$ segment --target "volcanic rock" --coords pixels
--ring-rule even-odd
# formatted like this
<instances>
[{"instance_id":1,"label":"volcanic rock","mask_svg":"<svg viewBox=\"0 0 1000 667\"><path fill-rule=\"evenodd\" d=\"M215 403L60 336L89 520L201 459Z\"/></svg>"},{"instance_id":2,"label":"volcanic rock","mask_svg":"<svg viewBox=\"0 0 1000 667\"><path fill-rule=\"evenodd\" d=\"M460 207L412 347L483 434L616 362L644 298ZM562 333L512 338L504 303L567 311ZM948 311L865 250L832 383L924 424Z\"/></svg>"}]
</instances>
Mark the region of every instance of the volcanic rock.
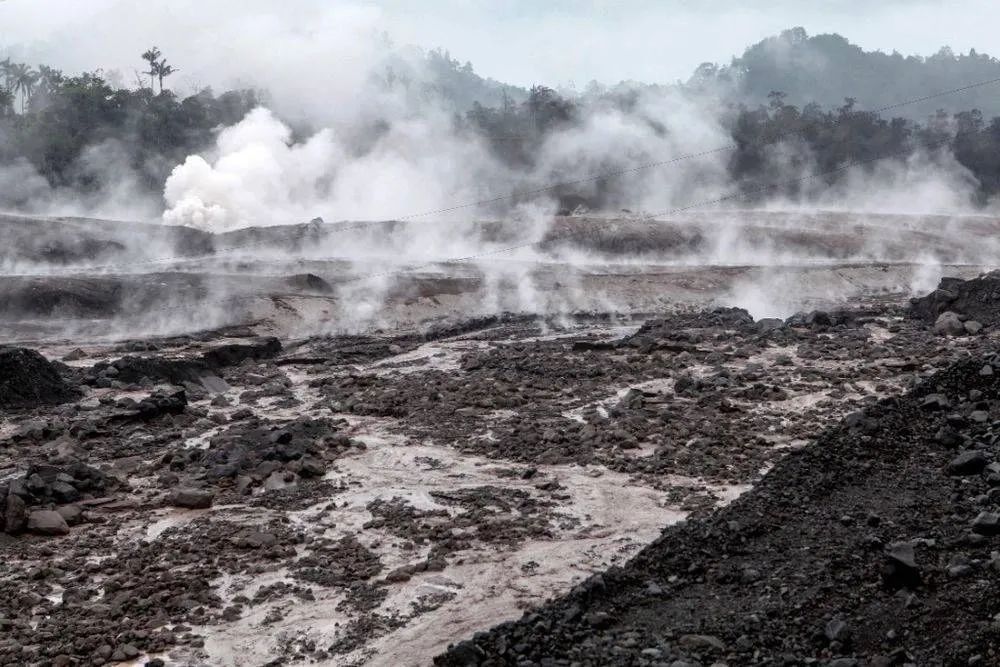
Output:
<instances>
[{"instance_id":1,"label":"volcanic rock","mask_svg":"<svg viewBox=\"0 0 1000 667\"><path fill-rule=\"evenodd\" d=\"M181 384L187 381L195 382L209 372L208 365L199 360L173 359L158 356L150 357L127 356L110 362L97 363L89 372L89 377L114 377L124 383L139 383L143 381L164 382L172 384Z\"/></svg>"},{"instance_id":2,"label":"volcanic rock","mask_svg":"<svg viewBox=\"0 0 1000 667\"><path fill-rule=\"evenodd\" d=\"M1000 514L993 512L982 512L972 522L972 531L980 535L991 536L1000 535Z\"/></svg>"},{"instance_id":3,"label":"volcanic rock","mask_svg":"<svg viewBox=\"0 0 1000 667\"><path fill-rule=\"evenodd\" d=\"M756 322L755 326L758 332L763 333L782 329L786 325L783 320L776 318L764 318Z\"/></svg>"},{"instance_id":4,"label":"volcanic rock","mask_svg":"<svg viewBox=\"0 0 1000 667\"><path fill-rule=\"evenodd\" d=\"M168 504L177 507L192 509L205 509L212 506L214 499L214 493L208 490L192 488L180 488L171 493L168 498Z\"/></svg>"},{"instance_id":5,"label":"volcanic rock","mask_svg":"<svg viewBox=\"0 0 1000 667\"><path fill-rule=\"evenodd\" d=\"M306 273L304 274L297 274L286 278L286 282L289 286L300 290L327 294L332 292L333 288L330 283L315 274Z\"/></svg>"},{"instance_id":6,"label":"volcanic rock","mask_svg":"<svg viewBox=\"0 0 1000 667\"><path fill-rule=\"evenodd\" d=\"M55 536L65 535L69 533L69 526L64 518L58 512L51 510L37 510L31 512L28 517L27 526L27 531L42 535Z\"/></svg>"},{"instance_id":7,"label":"volcanic rock","mask_svg":"<svg viewBox=\"0 0 1000 667\"><path fill-rule=\"evenodd\" d=\"M981 473L989 462L984 453L978 450L969 450L958 455L948 464L948 472L953 475L973 475Z\"/></svg>"},{"instance_id":8,"label":"volcanic rock","mask_svg":"<svg viewBox=\"0 0 1000 667\"><path fill-rule=\"evenodd\" d=\"M54 365L36 351L24 348L0 347L0 408L26 408L63 403L73 399L74 393L57 371Z\"/></svg>"},{"instance_id":9,"label":"volcanic rock","mask_svg":"<svg viewBox=\"0 0 1000 667\"><path fill-rule=\"evenodd\" d=\"M77 525L83 521L83 513L80 507L75 504L69 504L58 507L56 510L69 526Z\"/></svg>"},{"instance_id":10,"label":"volcanic rock","mask_svg":"<svg viewBox=\"0 0 1000 667\"><path fill-rule=\"evenodd\" d=\"M954 336L962 335L966 333L965 327L958 314L951 311L946 311L939 316L935 321L933 329L934 333L939 335Z\"/></svg>"},{"instance_id":11,"label":"volcanic rock","mask_svg":"<svg viewBox=\"0 0 1000 667\"><path fill-rule=\"evenodd\" d=\"M226 344L214 348L205 353L202 358L208 365L217 368L236 365L248 359L263 359L275 357L281 350L281 345L277 338L270 337L256 339L249 343Z\"/></svg>"},{"instance_id":12,"label":"volcanic rock","mask_svg":"<svg viewBox=\"0 0 1000 667\"><path fill-rule=\"evenodd\" d=\"M983 330L983 326L980 322L973 320L966 320L963 324L965 332L971 335L975 335L979 334Z\"/></svg>"},{"instance_id":13,"label":"volcanic rock","mask_svg":"<svg viewBox=\"0 0 1000 667\"><path fill-rule=\"evenodd\" d=\"M4 516L5 523L4 528L6 533L15 534L21 532L27 527L28 517L27 505L20 496L10 493L6 499L6 506Z\"/></svg>"},{"instance_id":14,"label":"volcanic rock","mask_svg":"<svg viewBox=\"0 0 1000 667\"><path fill-rule=\"evenodd\" d=\"M994 271L968 281L955 278L943 278L935 291L924 297L911 301L911 315L928 323L935 321L939 315L948 311L963 314L973 321L989 326L1000 324L1000 271Z\"/></svg>"}]
</instances>

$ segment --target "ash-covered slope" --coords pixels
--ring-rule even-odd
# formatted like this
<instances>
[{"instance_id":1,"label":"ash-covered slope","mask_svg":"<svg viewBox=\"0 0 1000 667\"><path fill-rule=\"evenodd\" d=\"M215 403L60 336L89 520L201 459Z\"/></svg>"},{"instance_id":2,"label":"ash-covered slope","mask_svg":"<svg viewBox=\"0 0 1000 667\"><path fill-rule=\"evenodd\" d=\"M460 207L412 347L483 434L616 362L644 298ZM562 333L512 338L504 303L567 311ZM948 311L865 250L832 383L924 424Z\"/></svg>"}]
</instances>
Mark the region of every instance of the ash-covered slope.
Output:
<instances>
[{"instance_id":1,"label":"ash-covered slope","mask_svg":"<svg viewBox=\"0 0 1000 667\"><path fill-rule=\"evenodd\" d=\"M192 228L158 224L68 217L52 218L0 214L0 241L9 251L0 265L0 269L53 266L62 266L124 263L128 261L145 260L165 255L183 257L213 252L212 235Z\"/></svg>"},{"instance_id":2,"label":"ash-covered slope","mask_svg":"<svg viewBox=\"0 0 1000 667\"><path fill-rule=\"evenodd\" d=\"M544 607L457 645L435 661L439 665L706 665L710 664L933 665L986 665L1000 662L1000 600L994 595L1000 574L1000 494L1000 356L976 355L927 380L907 396L885 400L844 420L819 436L813 445L781 461L756 489L716 515L672 527L628 564L594 577Z\"/></svg>"}]
</instances>

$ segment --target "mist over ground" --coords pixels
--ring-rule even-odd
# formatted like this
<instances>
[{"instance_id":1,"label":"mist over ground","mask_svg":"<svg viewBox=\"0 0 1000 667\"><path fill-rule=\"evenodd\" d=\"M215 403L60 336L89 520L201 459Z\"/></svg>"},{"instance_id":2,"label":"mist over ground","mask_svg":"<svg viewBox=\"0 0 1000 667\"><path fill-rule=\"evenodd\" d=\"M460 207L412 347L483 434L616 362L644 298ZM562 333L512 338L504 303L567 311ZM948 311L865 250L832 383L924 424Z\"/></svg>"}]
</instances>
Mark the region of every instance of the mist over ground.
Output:
<instances>
[{"instance_id":1,"label":"mist over ground","mask_svg":"<svg viewBox=\"0 0 1000 667\"><path fill-rule=\"evenodd\" d=\"M591 83L581 89L555 84L513 85L481 76L473 63L397 40L387 29L397 24L401 9L356 3L296 3L282 12L253 2L238 12L221 2L199 12L108 2L68 11L39 31L40 39L0 44L0 56L9 57L0 133L0 209L37 215L93 217L183 226L212 234L314 221L363 227L296 251L294 257L355 262L380 286L367 292L384 296L386 276L400 266L458 259L513 283L531 283L530 267L540 262L698 264L755 265L836 260L982 263L985 255L964 239L948 252L913 247L908 253L887 253L883 241L863 244L850 252L762 241L758 223L730 211L752 209L799 214L771 219L768 228L809 233L816 211L837 212L844 228L834 231L826 218L821 233L850 234L850 228L877 214L976 216L993 214L1000 185L1000 118L990 118L1000 63L989 55L940 49L927 58L868 51L837 35L809 35L803 28L787 29L756 44L727 64L701 64L681 83ZM642 225L658 220L699 236L686 253L561 244L554 219L571 215ZM10 69L33 54L65 67L104 62L98 71ZM155 269L166 258L152 256L147 246L118 259L132 270ZM65 36L83 21L96 22L96 32L63 49ZM254 245L230 250L237 258L275 257L275 252ZM720 215L675 222L679 214L719 210ZM499 236L481 224L502 220L506 230ZM13 18L24 6L15 1L0 8ZM156 43L152 63L139 57ZM516 309L532 308L538 300L526 298ZM937 217L922 233L936 233Z\"/></svg>"}]
</instances>

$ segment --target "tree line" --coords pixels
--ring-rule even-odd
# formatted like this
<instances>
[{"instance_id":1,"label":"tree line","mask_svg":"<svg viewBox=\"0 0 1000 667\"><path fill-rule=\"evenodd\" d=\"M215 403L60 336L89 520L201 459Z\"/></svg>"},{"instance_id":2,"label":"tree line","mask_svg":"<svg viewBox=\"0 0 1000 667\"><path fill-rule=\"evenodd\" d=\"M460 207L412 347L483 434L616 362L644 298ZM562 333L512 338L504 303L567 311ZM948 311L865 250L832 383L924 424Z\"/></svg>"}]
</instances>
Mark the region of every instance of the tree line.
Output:
<instances>
[{"instance_id":1,"label":"tree line","mask_svg":"<svg viewBox=\"0 0 1000 667\"><path fill-rule=\"evenodd\" d=\"M87 149L95 146L112 144L119 155L124 155L129 167L152 192L159 190L172 167L190 154L212 144L217 128L236 123L259 103L255 92L247 90L230 91L217 96L208 88L182 99L164 86L165 80L176 71L155 47L141 55L150 67L143 73L150 77L150 84L133 90L113 87L100 72L87 72L72 76L44 65L34 69L22 64L3 61L0 65L0 165L26 161L54 186L90 191L102 187L100 170L90 169L79 160Z\"/></svg>"},{"instance_id":2,"label":"tree line","mask_svg":"<svg viewBox=\"0 0 1000 667\"><path fill-rule=\"evenodd\" d=\"M112 144L151 192L159 192L172 167L213 143L217 129L235 123L260 102L255 92L242 90L216 95L209 89L181 98L164 85L176 70L155 47L142 54L150 84L132 90L112 87L98 71L71 76L50 67L32 68L5 60L0 66L0 165L25 160L53 185L94 191L106 176L81 164L80 158L90 146ZM771 188L797 168L830 174L824 180L830 184L843 176L842 167L886 157L903 162L921 150L934 160L950 154L980 182L979 201L1000 193L1000 117L990 119L979 110L951 112L940 110L921 122L902 117L885 118L860 108L853 97L830 109L813 102L797 107L784 92L771 91L765 104L723 103L710 111L719 115L735 146L726 167L733 181L748 193L802 195L803 184L794 182ZM620 88L572 98L540 85L521 95L498 86L489 90L493 105L474 102L466 112L454 114L454 132L479 137L496 158L516 170L528 170L539 163L546 140L557 133L580 125L596 107L614 107L648 125L650 133L667 133L662 123L637 111L641 89ZM593 209L633 205L620 197L621 183L609 178L580 193L568 188L556 194L568 199L583 197ZM471 68L436 52L433 57L446 69L474 77ZM607 165L609 169L632 166L624 163ZM774 151L777 142L792 150ZM550 174L554 181L566 175Z\"/></svg>"},{"instance_id":3,"label":"tree line","mask_svg":"<svg viewBox=\"0 0 1000 667\"><path fill-rule=\"evenodd\" d=\"M923 123L902 117L885 118L874 112L859 109L855 98L845 98L842 104L827 111L814 102L800 108L787 102L787 94L772 90L767 105L726 104L721 111L722 121L735 146L726 165L730 178L751 198L763 199L774 194L798 197L811 183L789 179L788 175L826 174L822 181L831 184L844 176L849 165L870 170L881 161L904 163L920 151L931 160L941 160L950 154L980 182L976 204L1000 193L1000 116L988 120L979 109L950 113L940 109ZM629 114L635 102L634 94L608 93L594 100L569 99L548 88L535 86L521 104L510 102L491 108L476 104L461 120L462 127L481 136L495 154L512 167L529 167L536 164L547 136L580 123L595 105L613 106ZM615 198L620 189L612 179L598 183L597 192L589 194L588 205L598 208L630 204ZM667 132L655 118L640 118L654 134ZM569 200L581 193L559 191ZM774 151L776 144L792 150ZM609 164L610 169L630 166Z\"/></svg>"},{"instance_id":4,"label":"tree line","mask_svg":"<svg viewBox=\"0 0 1000 667\"><path fill-rule=\"evenodd\" d=\"M869 109L977 82L1000 78L1000 60L972 49L967 53L957 53L946 45L930 56L903 55L897 52L866 51L839 34L810 35L799 26L753 44L727 65L702 63L687 83L690 87L715 89L731 99L752 105L768 103L768 96L773 90L787 93L787 102L801 107L813 102L827 108L839 106L845 95L852 95L858 102L857 106ZM942 107L952 113L976 107L989 115L1000 113L1000 97L993 86L966 90L960 97L930 99L899 109L898 113L912 120L924 120Z\"/></svg>"}]
</instances>

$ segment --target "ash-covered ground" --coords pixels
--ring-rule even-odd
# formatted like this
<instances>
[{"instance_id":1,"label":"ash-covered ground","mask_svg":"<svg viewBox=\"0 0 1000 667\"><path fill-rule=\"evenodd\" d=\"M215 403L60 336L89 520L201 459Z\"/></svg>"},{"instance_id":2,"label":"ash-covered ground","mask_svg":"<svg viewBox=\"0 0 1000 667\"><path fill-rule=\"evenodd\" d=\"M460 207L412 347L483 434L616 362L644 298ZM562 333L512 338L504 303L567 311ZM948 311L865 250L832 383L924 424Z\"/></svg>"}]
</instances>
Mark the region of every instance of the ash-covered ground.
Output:
<instances>
[{"instance_id":1,"label":"ash-covered ground","mask_svg":"<svg viewBox=\"0 0 1000 667\"><path fill-rule=\"evenodd\" d=\"M0 283L4 348L0 348L0 549L0 664L339 665L791 665L996 664L1000 629L997 485L1000 277L977 277L990 263L989 219L866 218L849 229L840 215L754 214L737 227L695 216L672 224L559 220L541 240L541 256L462 262L395 262L390 277L376 258L330 258L325 224L249 230L236 239L158 227L142 245L139 231L100 221L4 219L4 233L18 240ZM912 305L908 297L943 274L957 277ZM479 227L499 248L511 243L503 226Z\"/></svg>"}]
</instances>

